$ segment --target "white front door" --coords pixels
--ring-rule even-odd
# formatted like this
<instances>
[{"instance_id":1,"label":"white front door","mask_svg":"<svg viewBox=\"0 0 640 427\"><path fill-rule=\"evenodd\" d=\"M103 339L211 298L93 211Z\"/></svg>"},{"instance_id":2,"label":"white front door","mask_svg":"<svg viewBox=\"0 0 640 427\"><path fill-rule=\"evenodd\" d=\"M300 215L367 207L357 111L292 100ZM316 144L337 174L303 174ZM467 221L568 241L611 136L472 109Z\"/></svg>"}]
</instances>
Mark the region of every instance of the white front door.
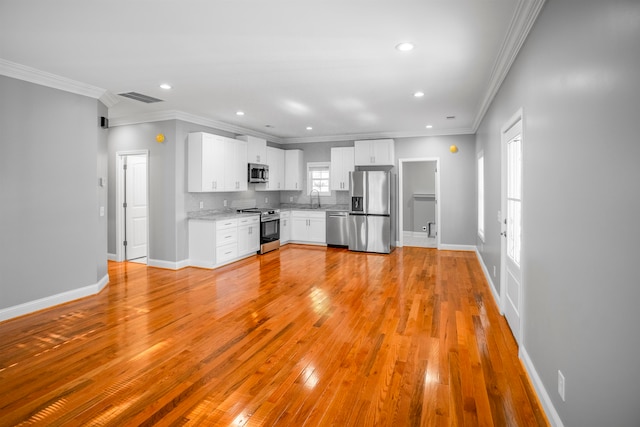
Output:
<instances>
[{"instance_id":1,"label":"white front door","mask_svg":"<svg viewBox=\"0 0 640 427\"><path fill-rule=\"evenodd\" d=\"M523 149L522 126L522 112L518 112L502 129L502 151L503 155L502 182L502 205L503 221L501 250L502 254L501 289L501 301L504 313L514 336L517 342L520 343L523 300L524 298L522 282L521 251L522 223L522 169Z\"/></svg>"},{"instance_id":2,"label":"white front door","mask_svg":"<svg viewBox=\"0 0 640 427\"><path fill-rule=\"evenodd\" d=\"M126 224L125 234L126 246L126 259L130 260L145 257L147 256L147 230L148 226L147 213L148 209L147 204L147 155L130 155L125 157L125 200L126 206L125 210Z\"/></svg>"}]
</instances>

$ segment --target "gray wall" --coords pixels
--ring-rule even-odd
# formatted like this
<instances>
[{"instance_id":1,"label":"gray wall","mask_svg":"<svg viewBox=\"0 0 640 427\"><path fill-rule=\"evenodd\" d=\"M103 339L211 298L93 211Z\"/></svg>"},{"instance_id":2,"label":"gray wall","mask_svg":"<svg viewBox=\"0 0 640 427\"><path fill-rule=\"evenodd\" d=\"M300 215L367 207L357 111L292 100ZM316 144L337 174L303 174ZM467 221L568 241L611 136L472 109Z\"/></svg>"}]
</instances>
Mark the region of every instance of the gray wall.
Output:
<instances>
[{"instance_id":1,"label":"gray wall","mask_svg":"<svg viewBox=\"0 0 640 427\"><path fill-rule=\"evenodd\" d=\"M108 137L108 129L99 128L97 138L97 178L102 180L102 186L98 185L97 187L98 209L104 208L104 216L98 217L97 242L96 256L97 272L97 282L107 275L107 252L108 246L107 242L108 230ZM100 102L97 102L97 117L108 117L108 110L106 106Z\"/></svg>"},{"instance_id":2,"label":"gray wall","mask_svg":"<svg viewBox=\"0 0 640 427\"><path fill-rule=\"evenodd\" d=\"M106 253L104 249L105 218L99 219L98 209L105 196L104 190L97 189L97 177L104 167L105 140L97 118L105 111L98 100L6 77L0 76L0 235L3 243L0 249L0 309L10 307L96 284L106 273Z\"/></svg>"},{"instance_id":3,"label":"gray wall","mask_svg":"<svg viewBox=\"0 0 640 427\"><path fill-rule=\"evenodd\" d=\"M500 128L519 107L524 109L523 267L525 294L523 345L564 424L570 426L640 426L640 372L636 355L640 347L640 311L637 307L640 296L640 283L637 272L640 236L640 199L637 188L640 178L640 121L637 116L640 109L640 3L636 1L585 1L555 0L547 2L507 78L477 133L477 150L484 150L486 165L486 242L481 253L486 265L499 265L499 229L495 219L500 200L499 153ZM566 403L560 399L557 390L557 370L561 369L566 378Z\"/></svg>"},{"instance_id":4,"label":"gray wall","mask_svg":"<svg viewBox=\"0 0 640 427\"><path fill-rule=\"evenodd\" d=\"M425 158L439 157L440 161L440 176L441 244L448 245L470 245L475 246L476 226L476 180L475 176L476 166L475 162L476 156L475 135L456 135L450 136L404 138L395 138L395 145L396 159ZM449 147L454 144L458 146L459 150L455 155L449 151Z\"/></svg>"},{"instance_id":5,"label":"gray wall","mask_svg":"<svg viewBox=\"0 0 640 427\"><path fill-rule=\"evenodd\" d=\"M140 150L149 150L148 174L149 178L149 235L148 258L172 262L176 262L176 201L175 197L176 181L176 129L175 120L166 121L126 126L113 127L109 129L108 144L108 183L110 190L108 194L108 251L112 254L116 254L116 153L121 151ZM163 133L166 140L162 143L156 142L157 133Z\"/></svg>"}]
</instances>

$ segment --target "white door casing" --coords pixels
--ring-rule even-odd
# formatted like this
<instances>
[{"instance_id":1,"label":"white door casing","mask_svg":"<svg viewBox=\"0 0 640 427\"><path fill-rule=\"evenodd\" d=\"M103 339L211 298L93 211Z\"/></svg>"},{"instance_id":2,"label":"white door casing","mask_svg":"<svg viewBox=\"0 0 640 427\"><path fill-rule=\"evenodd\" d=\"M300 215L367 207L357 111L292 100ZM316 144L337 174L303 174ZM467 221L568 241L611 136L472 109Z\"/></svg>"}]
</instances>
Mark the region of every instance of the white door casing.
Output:
<instances>
[{"instance_id":1,"label":"white door casing","mask_svg":"<svg viewBox=\"0 0 640 427\"><path fill-rule=\"evenodd\" d=\"M522 219L523 159L523 113L520 109L503 127L501 133L502 167L501 188L501 210L502 214L501 235L501 279L500 296L502 310L516 340L520 345L522 338L522 310L524 303L524 291L522 269L522 235L523 223Z\"/></svg>"},{"instance_id":2,"label":"white door casing","mask_svg":"<svg viewBox=\"0 0 640 427\"><path fill-rule=\"evenodd\" d=\"M127 206L125 215L126 219L126 228L125 237L127 242L126 253L127 260L141 258L147 256L147 214L148 210L147 201L147 159L145 155L131 155L126 157L126 177L125 202Z\"/></svg>"},{"instance_id":3,"label":"white door casing","mask_svg":"<svg viewBox=\"0 0 640 427\"><path fill-rule=\"evenodd\" d=\"M148 150L131 150L116 152L115 164L116 166L116 207L115 211L116 231L116 249L115 260L121 262L125 260L125 245L124 247L126 220L123 205L125 202L125 182L124 165L129 156L144 156L145 160L145 186L144 190L146 201L143 205L148 206L148 196L149 192L148 185L149 182L148 177L149 155ZM146 207L146 215L147 215L144 234L146 241L146 246L145 255L148 256L149 241L150 237L148 232L149 218L149 211ZM132 259L128 255L127 259Z\"/></svg>"},{"instance_id":4,"label":"white door casing","mask_svg":"<svg viewBox=\"0 0 640 427\"><path fill-rule=\"evenodd\" d=\"M439 157L431 157L427 158L416 158L398 159L398 187L397 191L398 207L398 218L397 222L398 226L397 240L396 244L399 248L404 246L404 239L403 235L404 225L404 207L405 203L403 192L404 181L403 176L405 163L414 162L435 162L436 166L435 175L435 190L436 208L435 212L436 230L436 248L439 249L441 240L441 219L440 208L441 204L440 187L440 166Z\"/></svg>"}]
</instances>

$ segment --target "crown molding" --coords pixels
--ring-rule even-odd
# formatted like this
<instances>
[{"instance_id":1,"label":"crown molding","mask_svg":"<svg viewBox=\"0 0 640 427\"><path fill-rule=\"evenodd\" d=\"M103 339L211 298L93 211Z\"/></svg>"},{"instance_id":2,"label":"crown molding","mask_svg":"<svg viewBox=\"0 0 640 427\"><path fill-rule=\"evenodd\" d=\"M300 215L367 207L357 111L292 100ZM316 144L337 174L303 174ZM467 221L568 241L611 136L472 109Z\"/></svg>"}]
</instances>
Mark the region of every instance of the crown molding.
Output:
<instances>
[{"instance_id":1,"label":"crown molding","mask_svg":"<svg viewBox=\"0 0 640 427\"><path fill-rule=\"evenodd\" d=\"M527 37L546 0L519 0L508 30L496 60L493 67L488 88L480 105L472 127L474 134L478 128L517 56Z\"/></svg>"},{"instance_id":2,"label":"crown molding","mask_svg":"<svg viewBox=\"0 0 640 427\"><path fill-rule=\"evenodd\" d=\"M107 90L103 94L99 99L107 108L110 108L116 105L121 99L120 97Z\"/></svg>"},{"instance_id":3,"label":"crown molding","mask_svg":"<svg viewBox=\"0 0 640 427\"><path fill-rule=\"evenodd\" d=\"M120 117L110 117L110 127L122 126L170 120L179 120L228 132L240 135L248 135L258 137L277 143L285 143L284 139L279 137L230 124L177 110L168 110L164 111L160 111Z\"/></svg>"},{"instance_id":4,"label":"crown molding","mask_svg":"<svg viewBox=\"0 0 640 427\"><path fill-rule=\"evenodd\" d=\"M321 137L283 138L281 144L291 144L325 142L352 141L357 140L380 139L408 138L417 137L449 136L453 135L474 134L475 130L468 128L458 128L454 129L432 130L425 132L387 132L373 133L351 134L337 135Z\"/></svg>"},{"instance_id":5,"label":"crown molding","mask_svg":"<svg viewBox=\"0 0 640 427\"><path fill-rule=\"evenodd\" d=\"M110 117L110 127L123 126L171 120L179 120L241 135L249 135L265 139L278 144L291 144L348 141L372 139L420 137L460 135L476 133L472 128L458 128L439 130L432 130L425 132L391 132L348 134L313 137L279 137L229 124L215 120L177 110L167 110L120 117Z\"/></svg>"},{"instance_id":6,"label":"crown molding","mask_svg":"<svg viewBox=\"0 0 640 427\"><path fill-rule=\"evenodd\" d=\"M92 98L101 100L107 91L104 89L50 73L0 58L0 74L9 77L48 87Z\"/></svg>"}]
</instances>

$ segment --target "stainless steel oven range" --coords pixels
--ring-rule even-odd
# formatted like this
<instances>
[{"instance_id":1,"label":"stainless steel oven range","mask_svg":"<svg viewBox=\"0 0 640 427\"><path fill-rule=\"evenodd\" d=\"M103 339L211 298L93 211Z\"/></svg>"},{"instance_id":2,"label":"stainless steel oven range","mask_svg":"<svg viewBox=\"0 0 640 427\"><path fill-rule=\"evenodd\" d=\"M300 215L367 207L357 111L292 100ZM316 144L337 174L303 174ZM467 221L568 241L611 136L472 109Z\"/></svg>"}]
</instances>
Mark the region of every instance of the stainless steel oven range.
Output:
<instances>
[{"instance_id":1,"label":"stainless steel oven range","mask_svg":"<svg viewBox=\"0 0 640 427\"><path fill-rule=\"evenodd\" d=\"M280 248L280 210L271 208L249 208L247 209L242 209L241 212L254 212L260 214L260 253L262 254Z\"/></svg>"}]
</instances>

